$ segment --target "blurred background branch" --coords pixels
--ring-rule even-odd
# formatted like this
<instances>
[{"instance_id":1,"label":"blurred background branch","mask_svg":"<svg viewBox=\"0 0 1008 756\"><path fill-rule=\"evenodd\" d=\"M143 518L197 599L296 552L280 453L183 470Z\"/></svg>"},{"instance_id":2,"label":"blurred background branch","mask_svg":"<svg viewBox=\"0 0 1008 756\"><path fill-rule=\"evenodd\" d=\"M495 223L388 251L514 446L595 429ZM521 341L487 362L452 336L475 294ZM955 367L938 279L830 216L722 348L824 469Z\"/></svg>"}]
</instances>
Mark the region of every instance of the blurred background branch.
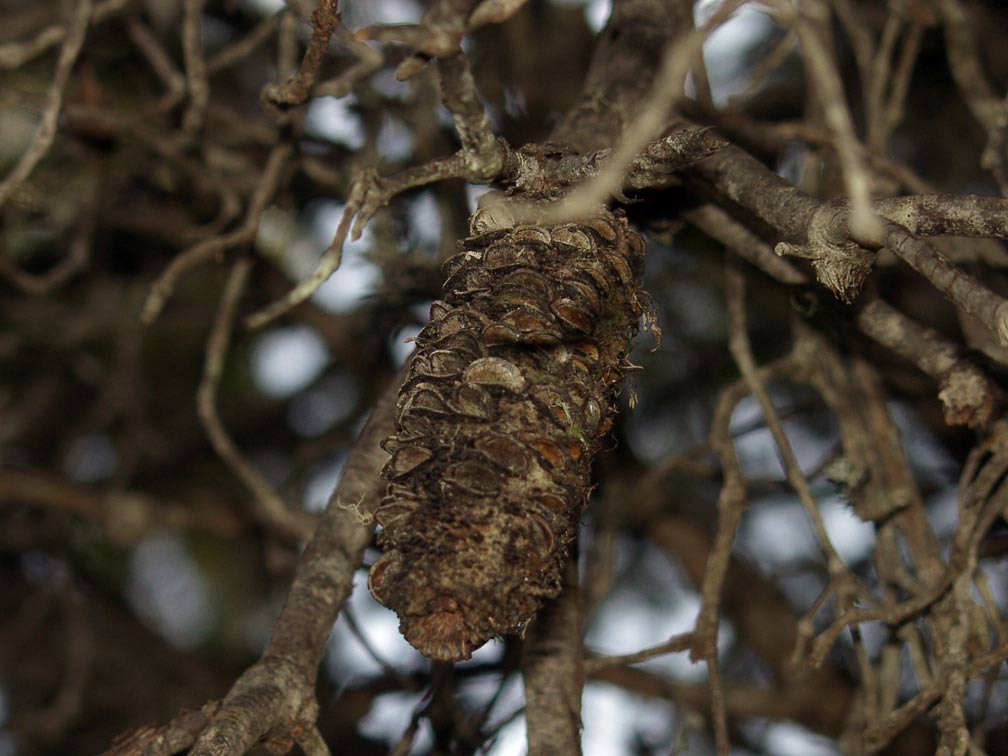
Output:
<instances>
[{"instance_id":1,"label":"blurred background branch","mask_svg":"<svg viewBox=\"0 0 1008 756\"><path fill-rule=\"evenodd\" d=\"M1005 632L1006 312L1008 8L985 0L818 0L812 3L701 0L391 0L302 2L271 0L11 0L0 33L0 619L0 754L244 752L511 753L1008 753ZM521 636L494 640L461 665L428 662L399 636L396 617L368 596L365 570L379 558L371 515L385 491L378 478L402 368L482 195L491 188L518 201L485 200L476 221L519 223L527 199L555 199L550 212L582 214L607 201L647 237L648 324L662 346L641 340L607 452L599 457L566 590ZM564 345L587 359L592 343Z\"/></svg>"}]
</instances>

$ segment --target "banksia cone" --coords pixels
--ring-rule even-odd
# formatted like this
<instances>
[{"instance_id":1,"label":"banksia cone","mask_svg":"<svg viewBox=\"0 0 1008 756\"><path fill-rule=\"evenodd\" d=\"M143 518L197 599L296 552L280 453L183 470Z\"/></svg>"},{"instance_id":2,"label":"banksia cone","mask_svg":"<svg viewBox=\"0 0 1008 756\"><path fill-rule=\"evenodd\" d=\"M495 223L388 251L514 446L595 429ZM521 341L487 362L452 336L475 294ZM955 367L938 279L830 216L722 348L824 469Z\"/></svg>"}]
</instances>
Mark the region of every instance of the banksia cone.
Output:
<instances>
[{"instance_id":1,"label":"banksia cone","mask_svg":"<svg viewBox=\"0 0 1008 756\"><path fill-rule=\"evenodd\" d=\"M494 206L476 212L461 252L446 262L445 301L432 304L430 322L420 333L409 375L398 398L396 434L384 442L391 456L382 473L388 482L387 494L376 513L384 555L371 568L369 584L375 599L398 612L401 632L412 645L433 659L452 661L469 658L471 652L496 635L521 631L545 600L559 593L563 567L589 493L591 463L612 423L615 389L622 378L645 298L639 287L645 243L622 219L605 210L583 222L553 226L510 226Z\"/></svg>"}]
</instances>

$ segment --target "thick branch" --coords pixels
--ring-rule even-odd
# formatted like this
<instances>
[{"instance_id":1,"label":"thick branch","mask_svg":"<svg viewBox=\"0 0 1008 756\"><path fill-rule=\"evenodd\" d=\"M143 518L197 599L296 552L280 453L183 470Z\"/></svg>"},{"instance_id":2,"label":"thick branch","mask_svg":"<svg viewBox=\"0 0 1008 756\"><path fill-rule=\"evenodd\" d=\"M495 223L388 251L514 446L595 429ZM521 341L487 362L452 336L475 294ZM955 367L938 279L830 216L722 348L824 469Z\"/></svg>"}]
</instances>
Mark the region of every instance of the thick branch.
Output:
<instances>
[{"instance_id":1,"label":"thick branch","mask_svg":"<svg viewBox=\"0 0 1008 756\"><path fill-rule=\"evenodd\" d=\"M581 692L583 681L581 602L576 559L567 564L564 589L560 596L544 608L531 626L526 636L522 664L526 701L526 714L529 754L563 756L580 754L581 706Z\"/></svg>"},{"instance_id":2,"label":"thick branch","mask_svg":"<svg viewBox=\"0 0 1008 756\"><path fill-rule=\"evenodd\" d=\"M220 711L200 737L192 752L193 756L238 756L271 732L284 733L301 719L313 719L315 677L332 626L352 587L354 575L374 528L369 516L377 506L382 493L378 473L388 456L378 444L391 430L399 384L398 378L377 403L351 454L317 532L305 550L284 608L273 629L273 634L259 662L247 670L232 687Z\"/></svg>"}]
</instances>

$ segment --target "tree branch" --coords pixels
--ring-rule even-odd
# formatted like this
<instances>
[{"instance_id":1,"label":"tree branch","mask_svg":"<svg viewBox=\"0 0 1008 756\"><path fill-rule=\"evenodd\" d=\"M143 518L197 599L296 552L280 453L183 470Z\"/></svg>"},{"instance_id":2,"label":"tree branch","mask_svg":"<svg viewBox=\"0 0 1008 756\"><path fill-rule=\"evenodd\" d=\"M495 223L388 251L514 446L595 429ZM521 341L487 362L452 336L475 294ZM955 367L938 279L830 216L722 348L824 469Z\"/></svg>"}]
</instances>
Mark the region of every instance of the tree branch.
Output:
<instances>
[{"instance_id":1,"label":"tree branch","mask_svg":"<svg viewBox=\"0 0 1008 756\"><path fill-rule=\"evenodd\" d=\"M525 688L527 733L529 753L562 756L580 754L581 696L584 674L583 670L581 600L576 559L570 559L566 569L563 593L543 608L528 630L523 645L522 670Z\"/></svg>"}]
</instances>

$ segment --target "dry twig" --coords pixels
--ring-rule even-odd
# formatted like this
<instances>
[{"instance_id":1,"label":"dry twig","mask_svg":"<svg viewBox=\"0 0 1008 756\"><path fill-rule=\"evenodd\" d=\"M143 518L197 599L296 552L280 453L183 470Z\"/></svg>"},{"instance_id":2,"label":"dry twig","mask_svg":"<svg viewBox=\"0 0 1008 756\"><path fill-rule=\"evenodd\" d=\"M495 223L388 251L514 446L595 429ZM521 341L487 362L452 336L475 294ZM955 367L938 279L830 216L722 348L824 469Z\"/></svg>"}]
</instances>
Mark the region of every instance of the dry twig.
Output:
<instances>
[{"instance_id":1,"label":"dry twig","mask_svg":"<svg viewBox=\"0 0 1008 756\"><path fill-rule=\"evenodd\" d=\"M233 265L222 294L219 310L207 343L204 373L197 394L197 406L200 419L215 451L243 482L252 494L256 519L286 537L298 542L308 541L313 531L311 519L289 508L265 478L240 451L224 427L217 410L217 394L235 317L238 302L244 292L252 265L251 257L241 257Z\"/></svg>"},{"instance_id":2,"label":"dry twig","mask_svg":"<svg viewBox=\"0 0 1008 756\"><path fill-rule=\"evenodd\" d=\"M28 148L8 174L0 182L0 207L2 207L49 151L55 138L65 90L75 62L83 46L86 34L94 12L94 0L78 0L73 18L66 31L54 73L46 94L46 104L39 124Z\"/></svg>"}]
</instances>

